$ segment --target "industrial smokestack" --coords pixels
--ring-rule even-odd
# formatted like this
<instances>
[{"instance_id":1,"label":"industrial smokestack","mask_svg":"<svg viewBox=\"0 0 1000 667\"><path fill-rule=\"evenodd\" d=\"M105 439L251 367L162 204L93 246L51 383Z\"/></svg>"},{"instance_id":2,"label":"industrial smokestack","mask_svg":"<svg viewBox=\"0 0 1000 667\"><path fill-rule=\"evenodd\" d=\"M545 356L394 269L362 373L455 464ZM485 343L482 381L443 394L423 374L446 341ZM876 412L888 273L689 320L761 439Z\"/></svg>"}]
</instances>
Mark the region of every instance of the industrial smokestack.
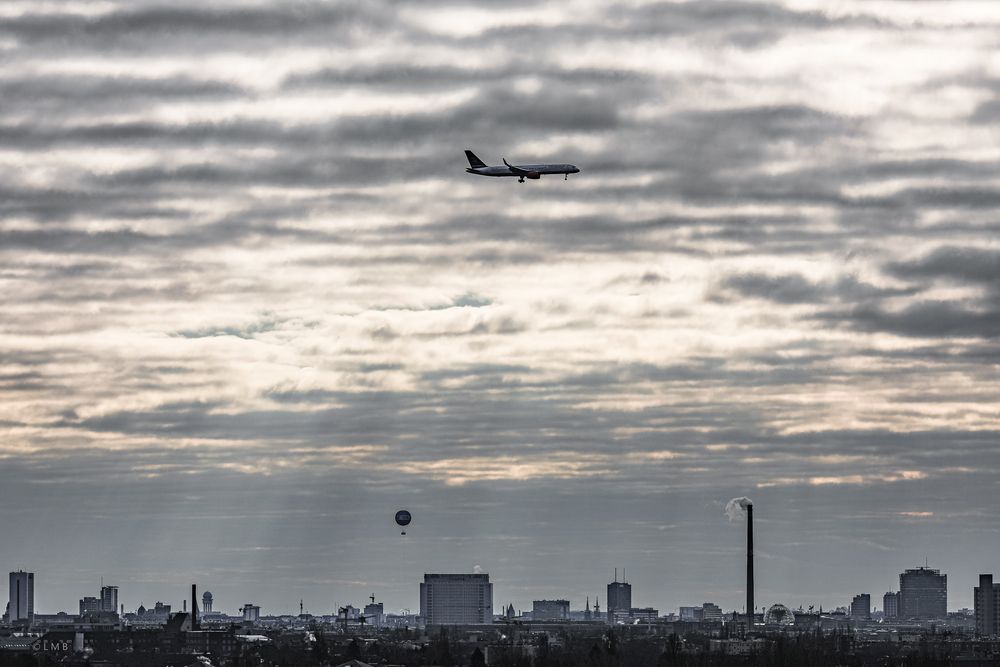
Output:
<instances>
[{"instance_id":1,"label":"industrial smokestack","mask_svg":"<svg viewBox=\"0 0 1000 667\"><path fill-rule=\"evenodd\" d=\"M731 523L746 516L747 522L747 577L746 588L747 598L746 603L747 625L748 631L752 629L754 618L754 586L753 563L753 505L751 499L744 497L730 499L726 505L724 510Z\"/></svg>"},{"instance_id":2,"label":"industrial smokestack","mask_svg":"<svg viewBox=\"0 0 1000 667\"><path fill-rule=\"evenodd\" d=\"M197 600L197 593L196 584L191 584L191 622L192 630L199 630L199 624Z\"/></svg>"},{"instance_id":3,"label":"industrial smokestack","mask_svg":"<svg viewBox=\"0 0 1000 667\"><path fill-rule=\"evenodd\" d=\"M747 624L748 631L753 628L754 620L754 582L753 559L753 503L747 502L745 507L747 514L747 578L746 585L747 599L746 606L748 619Z\"/></svg>"}]
</instances>

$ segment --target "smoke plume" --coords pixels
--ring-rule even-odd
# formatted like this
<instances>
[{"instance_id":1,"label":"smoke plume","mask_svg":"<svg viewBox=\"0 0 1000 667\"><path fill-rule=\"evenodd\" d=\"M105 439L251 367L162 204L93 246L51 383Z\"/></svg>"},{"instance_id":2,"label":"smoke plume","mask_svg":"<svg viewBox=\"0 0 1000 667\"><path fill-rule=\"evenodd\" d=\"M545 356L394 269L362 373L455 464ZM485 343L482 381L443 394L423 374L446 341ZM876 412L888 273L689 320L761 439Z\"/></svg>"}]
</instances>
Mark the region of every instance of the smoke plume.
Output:
<instances>
[{"instance_id":1,"label":"smoke plume","mask_svg":"<svg viewBox=\"0 0 1000 667\"><path fill-rule=\"evenodd\" d=\"M752 504L752 501L746 497L738 497L730 500L726 505L724 511L730 522L743 519L746 515L746 508Z\"/></svg>"}]
</instances>

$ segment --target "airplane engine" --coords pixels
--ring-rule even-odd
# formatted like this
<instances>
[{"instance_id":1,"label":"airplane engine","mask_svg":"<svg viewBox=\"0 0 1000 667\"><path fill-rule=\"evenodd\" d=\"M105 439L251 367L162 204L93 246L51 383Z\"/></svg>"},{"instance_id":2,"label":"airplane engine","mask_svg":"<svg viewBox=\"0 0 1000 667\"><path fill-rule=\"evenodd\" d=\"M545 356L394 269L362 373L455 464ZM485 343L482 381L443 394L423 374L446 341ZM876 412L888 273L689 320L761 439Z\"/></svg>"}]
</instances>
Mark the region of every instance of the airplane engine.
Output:
<instances>
[{"instance_id":1,"label":"airplane engine","mask_svg":"<svg viewBox=\"0 0 1000 667\"><path fill-rule=\"evenodd\" d=\"M536 180L540 179L540 175L538 172L532 171L528 172L525 176L529 179Z\"/></svg>"}]
</instances>

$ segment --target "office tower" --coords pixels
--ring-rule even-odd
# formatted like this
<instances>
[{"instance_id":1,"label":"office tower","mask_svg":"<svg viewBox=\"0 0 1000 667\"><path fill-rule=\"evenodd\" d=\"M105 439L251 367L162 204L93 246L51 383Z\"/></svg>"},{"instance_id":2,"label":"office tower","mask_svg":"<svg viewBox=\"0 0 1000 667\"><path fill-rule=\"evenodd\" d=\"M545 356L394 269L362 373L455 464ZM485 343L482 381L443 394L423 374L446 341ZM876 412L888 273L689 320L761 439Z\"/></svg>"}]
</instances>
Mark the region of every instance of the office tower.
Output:
<instances>
[{"instance_id":1,"label":"office tower","mask_svg":"<svg viewBox=\"0 0 1000 667\"><path fill-rule=\"evenodd\" d=\"M427 625L484 624L492 623L492 585L489 581L489 574L425 574L424 582L420 584L420 606L421 614Z\"/></svg>"},{"instance_id":2,"label":"office tower","mask_svg":"<svg viewBox=\"0 0 1000 667\"><path fill-rule=\"evenodd\" d=\"M708 622L722 622L722 611L720 607L713 603L705 602L702 606L702 620Z\"/></svg>"},{"instance_id":3,"label":"office tower","mask_svg":"<svg viewBox=\"0 0 1000 667\"><path fill-rule=\"evenodd\" d=\"M539 600L533 601L532 620L536 621L541 620L565 620L569 618L569 600Z\"/></svg>"},{"instance_id":4,"label":"office tower","mask_svg":"<svg viewBox=\"0 0 1000 667\"><path fill-rule=\"evenodd\" d=\"M614 611L626 611L630 610L632 606L631 585L626 582L621 582L617 581L617 569L615 575L615 580L607 585L606 608L609 622L614 622Z\"/></svg>"},{"instance_id":5,"label":"office tower","mask_svg":"<svg viewBox=\"0 0 1000 667\"><path fill-rule=\"evenodd\" d=\"M687 622L698 622L704 619L704 611L703 607L687 606L681 606L679 609L679 620Z\"/></svg>"},{"instance_id":6,"label":"office tower","mask_svg":"<svg viewBox=\"0 0 1000 667\"><path fill-rule=\"evenodd\" d=\"M79 600L79 615L82 616L89 614L94 614L101 611L101 602L99 598L93 597L85 597Z\"/></svg>"},{"instance_id":7,"label":"office tower","mask_svg":"<svg viewBox=\"0 0 1000 667\"><path fill-rule=\"evenodd\" d=\"M993 574L980 574L979 581L979 586L974 588L976 631L978 635L988 637L1000 637L1000 584L993 584Z\"/></svg>"},{"instance_id":8,"label":"office tower","mask_svg":"<svg viewBox=\"0 0 1000 667\"><path fill-rule=\"evenodd\" d=\"M913 569L909 569L900 574L899 609L899 617L907 619L932 619L945 618L947 614L947 575L942 575L939 570L925 567L920 567Z\"/></svg>"},{"instance_id":9,"label":"office tower","mask_svg":"<svg viewBox=\"0 0 1000 667\"><path fill-rule=\"evenodd\" d=\"M894 619L899 617L899 594L896 592L886 592L883 597L883 615L885 619Z\"/></svg>"},{"instance_id":10,"label":"office tower","mask_svg":"<svg viewBox=\"0 0 1000 667\"><path fill-rule=\"evenodd\" d=\"M853 598L850 609L850 616L856 620L871 620L871 601L870 594L859 594Z\"/></svg>"},{"instance_id":11,"label":"office tower","mask_svg":"<svg viewBox=\"0 0 1000 667\"><path fill-rule=\"evenodd\" d=\"M102 586L101 590L100 599L101 608L100 611L104 612L117 613L118 609L118 586Z\"/></svg>"},{"instance_id":12,"label":"office tower","mask_svg":"<svg viewBox=\"0 0 1000 667\"><path fill-rule=\"evenodd\" d=\"M207 614L212 613L213 609L213 603L214 599L212 593L208 591L205 591L202 597L202 613Z\"/></svg>"},{"instance_id":13,"label":"office tower","mask_svg":"<svg viewBox=\"0 0 1000 667\"><path fill-rule=\"evenodd\" d=\"M9 573L9 601L8 605L9 621L11 625L30 624L34 616L34 573L19 571Z\"/></svg>"}]
</instances>

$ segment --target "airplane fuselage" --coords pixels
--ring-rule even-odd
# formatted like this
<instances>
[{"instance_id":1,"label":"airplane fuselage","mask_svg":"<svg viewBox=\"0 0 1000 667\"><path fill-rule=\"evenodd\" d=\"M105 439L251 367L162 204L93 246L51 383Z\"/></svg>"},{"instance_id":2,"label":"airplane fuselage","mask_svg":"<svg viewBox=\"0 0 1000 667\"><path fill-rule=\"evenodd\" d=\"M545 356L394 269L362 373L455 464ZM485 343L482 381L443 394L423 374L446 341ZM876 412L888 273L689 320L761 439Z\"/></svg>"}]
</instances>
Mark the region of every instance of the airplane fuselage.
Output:
<instances>
[{"instance_id":1,"label":"airplane fuselage","mask_svg":"<svg viewBox=\"0 0 1000 667\"><path fill-rule=\"evenodd\" d=\"M512 165L503 159L504 166L490 166L486 164L468 148L465 153L470 165L465 172L477 175L496 177L517 177L522 184L526 179L537 180L543 175L562 174L567 180L569 174L579 173L580 169L570 164L544 164Z\"/></svg>"},{"instance_id":2,"label":"airplane fuselage","mask_svg":"<svg viewBox=\"0 0 1000 667\"><path fill-rule=\"evenodd\" d=\"M561 174L565 175L579 173L579 169L573 165L569 164L537 164L535 165L514 165L515 169L530 173L536 173L540 175L544 175ZM523 175L516 172L508 166L488 166L477 168L466 168L467 173L486 176L501 177L519 177Z\"/></svg>"}]
</instances>

